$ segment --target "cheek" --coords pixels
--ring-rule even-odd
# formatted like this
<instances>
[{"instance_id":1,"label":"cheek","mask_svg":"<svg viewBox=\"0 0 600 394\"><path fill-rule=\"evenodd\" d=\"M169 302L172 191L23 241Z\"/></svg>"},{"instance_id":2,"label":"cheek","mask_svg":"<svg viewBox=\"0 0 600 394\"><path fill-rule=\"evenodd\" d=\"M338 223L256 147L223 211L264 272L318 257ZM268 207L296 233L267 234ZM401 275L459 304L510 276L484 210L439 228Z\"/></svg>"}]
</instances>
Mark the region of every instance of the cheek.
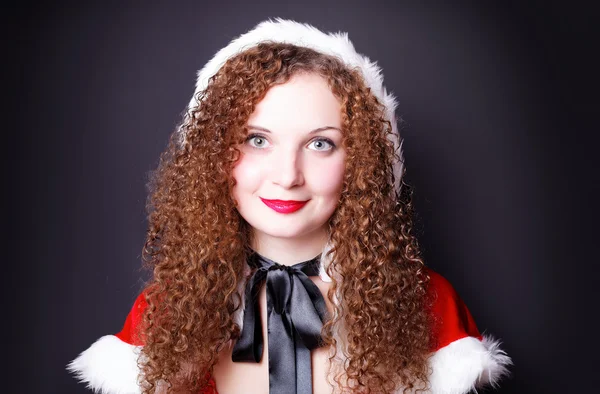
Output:
<instances>
[{"instance_id":1,"label":"cheek","mask_svg":"<svg viewBox=\"0 0 600 394\"><path fill-rule=\"evenodd\" d=\"M252 193L257 190L261 183L262 179L262 173L261 166L257 163L249 156L242 156L236 165L233 169L232 174L236 181L236 185L234 188L234 197L239 200L242 195L248 193Z\"/></svg>"},{"instance_id":2,"label":"cheek","mask_svg":"<svg viewBox=\"0 0 600 394\"><path fill-rule=\"evenodd\" d=\"M343 157L320 163L316 163L310 167L310 178L310 186L313 192L324 197L328 197L335 198L337 200L341 191L344 176L345 166Z\"/></svg>"}]
</instances>

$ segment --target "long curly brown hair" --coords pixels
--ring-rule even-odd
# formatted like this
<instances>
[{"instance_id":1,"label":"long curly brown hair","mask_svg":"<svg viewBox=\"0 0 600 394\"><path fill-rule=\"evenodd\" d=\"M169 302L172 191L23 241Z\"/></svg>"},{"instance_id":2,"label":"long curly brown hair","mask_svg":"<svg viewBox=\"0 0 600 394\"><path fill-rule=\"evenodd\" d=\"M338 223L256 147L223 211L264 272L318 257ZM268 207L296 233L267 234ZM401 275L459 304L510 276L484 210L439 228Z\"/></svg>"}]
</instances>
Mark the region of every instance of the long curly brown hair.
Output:
<instances>
[{"instance_id":1,"label":"long curly brown hair","mask_svg":"<svg viewBox=\"0 0 600 394\"><path fill-rule=\"evenodd\" d=\"M237 211L232 192L235 182L231 171L240 156L239 146L247 136L247 120L270 87L287 82L293 74L303 72L316 73L326 80L342 106L343 146L346 152L346 167L340 203L329 222L331 251L327 271L333 280L327 297L335 304L335 315L324 324L322 334L325 345L336 351L330 361L341 351L347 360L334 378L341 392L391 393L401 388L408 390L427 385L428 369L427 359L430 347L430 318L425 304L428 281L416 238L412 234L411 188L403 182L401 195L395 195L392 167L395 153L390 137L391 123L385 119L383 106L366 85L359 71L347 68L339 59L289 44L261 43L229 59L196 98L198 105L187 112L179 129L174 132L156 170L150 176L147 206L149 227L143 253L143 260L154 272L145 289L148 304L140 334L145 344L139 361L144 393L155 392L163 385L173 391L196 392L206 385L221 348L239 336L240 329L232 317L242 306L240 291L247 278L244 274L249 250L250 228Z\"/></svg>"}]
</instances>

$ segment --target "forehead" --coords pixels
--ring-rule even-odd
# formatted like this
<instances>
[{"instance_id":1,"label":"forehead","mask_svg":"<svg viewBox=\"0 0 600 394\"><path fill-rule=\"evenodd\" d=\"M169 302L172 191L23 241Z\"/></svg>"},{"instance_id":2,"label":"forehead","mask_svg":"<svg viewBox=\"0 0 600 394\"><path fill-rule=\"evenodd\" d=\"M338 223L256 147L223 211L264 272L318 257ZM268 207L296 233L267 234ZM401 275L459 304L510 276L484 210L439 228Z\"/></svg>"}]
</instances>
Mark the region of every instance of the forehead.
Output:
<instances>
[{"instance_id":1,"label":"forehead","mask_svg":"<svg viewBox=\"0 0 600 394\"><path fill-rule=\"evenodd\" d=\"M301 131L312 130L324 126L328 126L341 128L341 103L334 95L324 78L316 74L301 73L293 76L290 80L283 84L271 87L265 97L257 105L254 112L249 118L248 123L257 126L263 127L273 131Z\"/></svg>"}]
</instances>

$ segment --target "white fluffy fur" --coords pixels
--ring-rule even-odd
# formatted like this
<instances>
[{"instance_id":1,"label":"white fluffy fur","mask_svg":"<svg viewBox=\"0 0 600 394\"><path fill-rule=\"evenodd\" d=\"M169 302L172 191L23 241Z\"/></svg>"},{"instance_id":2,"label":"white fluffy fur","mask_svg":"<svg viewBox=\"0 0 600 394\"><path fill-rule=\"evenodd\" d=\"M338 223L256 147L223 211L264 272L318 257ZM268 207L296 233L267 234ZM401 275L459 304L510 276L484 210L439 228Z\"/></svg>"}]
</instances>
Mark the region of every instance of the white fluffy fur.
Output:
<instances>
[{"instance_id":1,"label":"white fluffy fur","mask_svg":"<svg viewBox=\"0 0 600 394\"><path fill-rule=\"evenodd\" d=\"M67 369L96 393L107 394L126 394L141 393L137 380L139 372L137 361L140 349L122 341L114 335L107 335L100 338L68 365Z\"/></svg>"},{"instance_id":2,"label":"white fluffy fur","mask_svg":"<svg viewBox=\"0 0 600 394\"><path fill-rule=\"evenodd\" d=\"M512 364L511 360L499 346L501 342L489 336L485 336L482 341L472 337L466 337L451 343L438 351L431 357L430 362L432 369L430 380L431 394L462 394L467 393L474 389L489 385L495 386L502 377L508 374L507 367Z\"/></svg>"},{"instance_id":3,"label":"white fluffy fur","mask_svg":"<svg viewBox=\"0 0 600 394\"><path fill-rule=\"evenodd\" d=\"M472 390L489 384L495 386L500 379L508 373L507 366L512 364L511 359L499 347L500 342L486 335L482 341L472 337L467 337L456 341L437 351L430 359L432 370L429 394L465 394ZM97 393L108 394L127 394L140 392L137 381L139 372L137 361L140 348L123 342L115 336L108 335L101 338L68 365L68 370Z\"/></svg>"},{"instance_id":4,"label":"white fluffy fur","mask_svg":"<svg viewBox=\"0 0 600 394\"><path fill-rule=\"evenodd\" d=\"M393 141L400 160L394 162L394 173L396 181L396 189L399 190L403 166L402 142L399 137L395 115L397 104L396 98L383 87L383 76L381 68L367 57L357 53L347 34L342 32L327 34L308 24L277 18L262 22L253 29L230 42L227 46L220 50L216 54L198 73L196 88L188 107L190 109L198 105L196 98L197 94L205 90L211 77L215 75L227 60L247 49L267 41L292 44L313 49L319 52L336 57L349 67L360 71L367 85L378 99L386 108L386 117L391 123L394 136ZM182 136L181 140L185 142L185 134L181 128Z\"/></svg>"}]
</instances>

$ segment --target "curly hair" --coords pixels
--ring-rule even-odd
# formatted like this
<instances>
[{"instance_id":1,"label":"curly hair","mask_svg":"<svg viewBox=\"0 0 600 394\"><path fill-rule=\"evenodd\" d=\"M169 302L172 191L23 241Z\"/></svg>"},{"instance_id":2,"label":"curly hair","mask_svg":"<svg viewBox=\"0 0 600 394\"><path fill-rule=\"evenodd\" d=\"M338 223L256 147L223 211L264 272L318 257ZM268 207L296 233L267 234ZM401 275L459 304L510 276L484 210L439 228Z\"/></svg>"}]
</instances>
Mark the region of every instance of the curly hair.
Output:
<instances>
[{"instance_id":1,"label":"curly hair","mask_svg":"<svg viewBox=\"0 0 600 394\"><path fill-rule=\"evenodd\" d=\"M334 315L322 326L323 343L335 350L330 361L341 351L347 359L334 379L342 392L391 393L401 387L406 391L427 386L428 368L427 360L431 338L426 301L427 276L416 239L412 234L412 189L403 182L401 195L395 195L392 165L395 153L391 138L391 123L385 119L383 107L366 85L359 71L347 68L339 59L302 47L287 44L261 43L229 59L196 98L198 105L186 111L180 128L173 133L156 170L149 175L147 207L149 226L142 259L154 272L144 291L148 302L140 335L145 344L139 360L143 393L156 392L162 384L174 391L197 391L206 386L221 349L230 341L239 337L240 329L232 317L243 305L239 290L247 279L244 268L249 254L250 227L238 213L232 193L235 182L231 172L240 156L239 146L247 137L247 121L270 87L284 83L298 72L316 73L326 80L342 107L343 146L346 151L346 166L340 202L329 221L330 237L327 271L333 282L327 296L335 307Z\"/></svg>"}]
</instances>

